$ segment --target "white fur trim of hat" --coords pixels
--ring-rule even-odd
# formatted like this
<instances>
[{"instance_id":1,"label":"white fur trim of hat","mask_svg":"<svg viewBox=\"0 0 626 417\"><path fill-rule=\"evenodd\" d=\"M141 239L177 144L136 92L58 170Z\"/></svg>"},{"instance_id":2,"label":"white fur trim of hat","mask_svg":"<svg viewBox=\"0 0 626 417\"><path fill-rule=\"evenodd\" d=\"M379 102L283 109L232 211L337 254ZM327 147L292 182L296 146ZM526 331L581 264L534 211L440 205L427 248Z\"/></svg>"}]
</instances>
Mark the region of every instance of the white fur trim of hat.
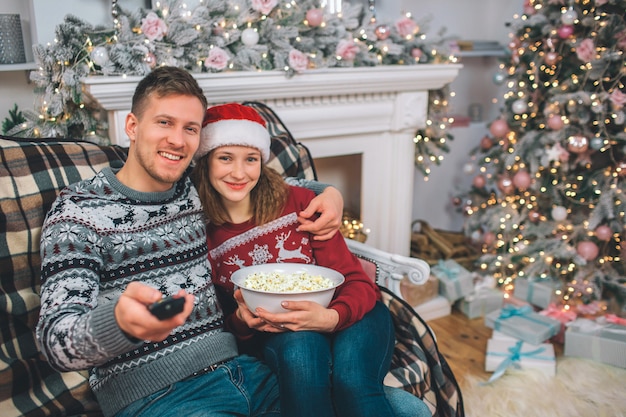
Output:
<instances>
[{"instance_id":1,"label":"white fur trim of hat","mask_svg":"<svg viewBox=\"0 0 626 417\"><path fill-rule=\"evenodd\" d=\"M200 138L200 144L194 156L195 162L211 151L222 146L246 146L259 149L264 163L269 160L271 139L264 120L254 108L236 103L230 103L211 107L206 111Z\"/></svg>"}]
</instances>

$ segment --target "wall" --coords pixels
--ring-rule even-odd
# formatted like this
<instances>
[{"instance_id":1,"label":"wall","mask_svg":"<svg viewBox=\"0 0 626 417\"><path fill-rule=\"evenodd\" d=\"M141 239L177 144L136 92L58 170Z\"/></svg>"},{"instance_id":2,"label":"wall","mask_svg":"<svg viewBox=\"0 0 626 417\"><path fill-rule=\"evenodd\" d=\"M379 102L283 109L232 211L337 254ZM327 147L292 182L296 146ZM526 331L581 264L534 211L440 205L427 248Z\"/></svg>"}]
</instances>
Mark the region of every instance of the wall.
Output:
<instances>
[{"instance_id":1,"label":"wall","mask_svg":"<svg viewBox=\"0 0 626 417\"><path fill-rule=\"evenodd\" d=\"M425 32L433 34L443 28L447 28L446 35L472 40L499 40L503 45L507 43L509 30L504 24L522 7L522 0L377 0L376 9L379 20L392 22L404 12L410 12L418 22L423 20L428 22ZM469 150L474 147L486 131L485 124L474 124L468 128L455 128L450 132L455 136L450 154L445 154L443 164L434 168L428 182L424 182L420 173L415 174L415 198L413 202L413 218L426 220L436 227L451 230L458 230L462 227L463 219L450 202L455 186L467 180L467 175L462 172ZM61 2L51 2L47 0L3 0L0 4L0 13L21 13L26 43L31 39L38 39L40 43L52 41L55 27L67 13L71 13L93 24L107 23L111 20L109 0L65 0ZM494 58L473 58L462 60L465 67L452 85L452 90L459 94L452 101L453 112L464 114L472 101L487 102L499 95L491 80L497 64ZM15 103L22 109L33 109L33 85L28 83L27 71L0 72L0 120L4 119ZM138 7L144 3L149 4L149 0L119 0L119 4L125 7ZM29 7L34 10L33 15L37 21L34 30L29 19ZM349 187L350 193L348 200L353 204L355 199L353 187ZM497 110L497 104L491 108L491 114ZM367 8L368 0L360 0ZM490 109L484 109L486 115ZM30 59L32 54L27 50Z\"/></svg>"}]
</instances>

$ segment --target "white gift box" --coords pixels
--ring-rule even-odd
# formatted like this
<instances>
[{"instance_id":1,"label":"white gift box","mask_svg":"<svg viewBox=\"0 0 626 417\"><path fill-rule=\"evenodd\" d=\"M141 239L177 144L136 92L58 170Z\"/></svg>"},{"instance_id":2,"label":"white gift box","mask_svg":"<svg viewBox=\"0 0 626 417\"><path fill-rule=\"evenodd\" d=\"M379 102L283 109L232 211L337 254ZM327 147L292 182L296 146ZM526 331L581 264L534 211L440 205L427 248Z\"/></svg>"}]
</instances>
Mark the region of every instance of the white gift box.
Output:
<instances>
[{"instance_id":1,"label":"white gift box","mask_svg":"<svg viewBox=\"0 0 626 417\"><path fill-rule=\"evenodd\" d=\"M451 304L444 296L438 296L433 299L419 305L413 307L414 309L419 315L423 320L428 321L443 317L450 315L451 311Z\"/></svg>"},{"instance_id":2,"label":"white gift box","mask_svg":"<svg viewBox=\"0 0 626 417\"><path fill-rule=\"evenodd\" d=\"M561 322L555 319L541 315L533 311L530 306L516 307L506 303L501 309L492 312L486 315L484 320L486 326L531 344L540 344L559 333L561 326Z\"/></svg>"},{"instance_id":3,"label":"white gift box","mask_svg":"<svg viewBox=\"0 0 626 417\"><path fill-rule=\"evenodd\" d=\"M457 301L453 306L460 311L466 316L471 319L477 318L501 308L503 303L503 292L497 289L484 288L479 291L473 293Z\"/></svg>"},{"instance_id":4,"label":"white gift box","mask_svg":"<svg viewBox=\"0 0 626 417\"><path fill-rule=\"evenodd\" d=\"M564 355L590 359L598 362L622 368L626 368L626 327L618 324L602 323L586 319L576 319L576 320L566 323Z\"/></svg>"},{"instance_id":5,"label":"white gift box","mask_svg":"<svg viewBox=\"0 0 626 417\"><path fill-rule=\"evenodd\" d=\"M485 371L492 372L503 373L510 366L517 366L523 369L537 369L549 376L554 376L556 372L556 362L554 348L552 344L546 343L535 345L516 340L496 339L488 339L485 366ZM495 377L500 376L494 374Z\"/></svg>"},{"instance_id":6,"label":"white gift box","mask_svg":"<svg viewBox=\"0 0 626 417\"><path fill-rule=\"evenodd\" d=\"M541 280L518 278L514 281L515 284L513 294L514 297L528 302L543 309L547 308L554 299L556 287L557 284L550 280Z\"/></svg>"},{"instance_id":7,"label":"white gift box","mask_svg":"<svg viewBox=\"0 0 626 417\"><path fill-rule=\"evenodd\" d=\"M452 302L471 294L474 289L473 274L451 258L447 260L439 260L438 264L431 267L431 273L439 279L439 293Z\"/></svg>"}]
</instances>

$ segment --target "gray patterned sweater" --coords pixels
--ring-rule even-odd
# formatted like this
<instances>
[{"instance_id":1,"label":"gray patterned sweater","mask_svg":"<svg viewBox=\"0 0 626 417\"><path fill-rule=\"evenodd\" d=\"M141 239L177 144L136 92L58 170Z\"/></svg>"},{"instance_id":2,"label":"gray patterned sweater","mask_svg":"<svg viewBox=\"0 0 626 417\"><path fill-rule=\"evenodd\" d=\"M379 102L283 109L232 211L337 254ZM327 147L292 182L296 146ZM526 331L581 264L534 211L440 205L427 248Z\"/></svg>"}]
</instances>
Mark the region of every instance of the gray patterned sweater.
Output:
<instances>
[{"instance_id":1,"label":"gray patterned sweater","mask_svg":"<svg viewBox=\"0 0 626 417\"><path fill-rule=\"evenodd\" d=\"M237 356L235 337L223 330L223 317L211 281L203 216L196 190L186 176L169 191L161 193L140 193L118 182L113 169L107 168L94 177L72 185L62 191L49 212L43 226L41 241L42 270L41 309L37 335L42 351L52 366L61 371L89 369L91 386L106 416L113 415L131 402L157 391L209 365ZM117 299L130 281L141 281L168 295L176 293L182 288L196 296L194 310L185 324L175 329L167 339L158 343L149 343L130 339L119 329L114 316L114 307Z\"/></svg>"}]
</instances>

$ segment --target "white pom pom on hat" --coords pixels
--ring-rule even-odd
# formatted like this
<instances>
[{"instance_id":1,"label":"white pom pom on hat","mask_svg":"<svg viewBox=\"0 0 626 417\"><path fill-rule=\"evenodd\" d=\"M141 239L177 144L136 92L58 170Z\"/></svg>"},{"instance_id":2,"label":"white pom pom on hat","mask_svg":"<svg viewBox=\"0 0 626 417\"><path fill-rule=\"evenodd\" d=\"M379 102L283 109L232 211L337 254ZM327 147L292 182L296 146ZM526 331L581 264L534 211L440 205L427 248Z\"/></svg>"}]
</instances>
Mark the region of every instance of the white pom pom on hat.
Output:
<instances>
[{"instance_id":1,"label":"white pom pom on hat","mask_svg":"<svg viewBox=\"0 0 626 417\"><path fill-rule=\"evenodd\" d=\"M236 103L228 103L207 108L200 137L200 144L192 160L197 161L212 150L222 146L246 146L258 149L264 162L269 161L271 139L264 120L254 108Z\"/></svg>"}]
</instances>

